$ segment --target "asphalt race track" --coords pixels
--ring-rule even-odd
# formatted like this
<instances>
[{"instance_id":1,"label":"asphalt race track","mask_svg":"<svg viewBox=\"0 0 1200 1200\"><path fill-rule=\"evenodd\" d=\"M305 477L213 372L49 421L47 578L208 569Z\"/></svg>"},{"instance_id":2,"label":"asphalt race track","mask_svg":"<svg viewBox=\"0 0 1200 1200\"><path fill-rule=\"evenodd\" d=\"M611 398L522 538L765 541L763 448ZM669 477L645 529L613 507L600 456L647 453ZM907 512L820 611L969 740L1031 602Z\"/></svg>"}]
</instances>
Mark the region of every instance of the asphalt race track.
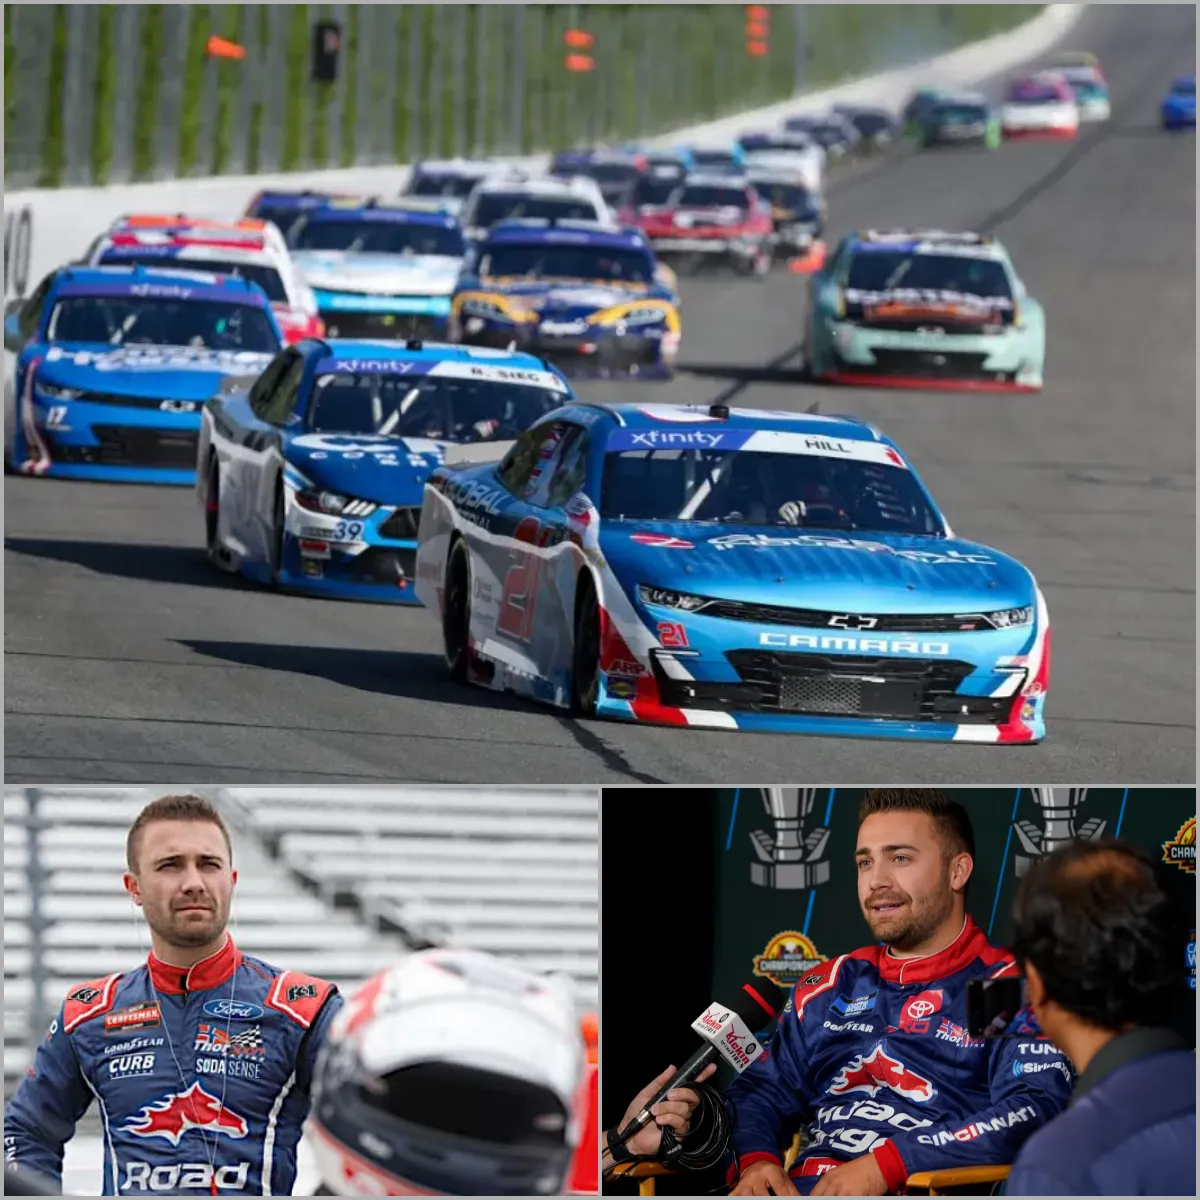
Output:
<instances>
[{"instance_id":1,"label":"asphalt race track","mask_svg":"<svg viewBox=\"0 0 1200 1200\"><path fill-rule=\"evenodd\" d=\"M1035 571L1049 600L1054 654L1046 743L1017 749L758 735L582 722L522 702L453 686L444 675L437 624L427 612L283 597L220 576L202 560L202 517L190 490L6 480L6 592L5 769L8 782L412 782L937 783L1171 783L1195 779L1195 655L1196 161L1193 137L1160 132L1156 107L1170 75L1194 69L1195 8L1122 6L1090 9L1068 42L1099 53L1113 87L1113 119L1070 143L1010 143L994 154L967 150L898 156L840 179L830 190L831 231L906 224L993 230L1005 240L1048 317L1047 387L1039 397L814 388L801 382L797 352L804 315L804 280L779 271L766 279L684 283L684 371L672 385L582 384L589 399L704 402L731 397L738 405L848 412L871 419L893 435L928 481L957 531L1017 556Z\"/></svg>"}]
</instances>

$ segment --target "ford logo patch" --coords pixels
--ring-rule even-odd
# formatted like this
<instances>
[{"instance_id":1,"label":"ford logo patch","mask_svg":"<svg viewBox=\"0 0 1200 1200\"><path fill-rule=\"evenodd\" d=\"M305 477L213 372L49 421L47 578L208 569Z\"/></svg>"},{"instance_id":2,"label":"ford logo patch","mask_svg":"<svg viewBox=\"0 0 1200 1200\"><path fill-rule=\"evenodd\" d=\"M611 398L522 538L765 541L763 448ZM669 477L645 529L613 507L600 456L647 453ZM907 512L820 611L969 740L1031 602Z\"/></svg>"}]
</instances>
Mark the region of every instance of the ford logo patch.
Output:
<instances>
[{"instance_id":1,"label":"ford logo patch","mask_svg":"<svg viewBox=\"0 0 1200 1200\"><path fill-rule=\"evenodd\" d=\"M251 1003L226 999L207 1001L203 1006L203 1012L209 1016L234 1020L255 1020L261 1018L265 1015L265 1010L260 1006Z\"/></svg>"}]
</instances>

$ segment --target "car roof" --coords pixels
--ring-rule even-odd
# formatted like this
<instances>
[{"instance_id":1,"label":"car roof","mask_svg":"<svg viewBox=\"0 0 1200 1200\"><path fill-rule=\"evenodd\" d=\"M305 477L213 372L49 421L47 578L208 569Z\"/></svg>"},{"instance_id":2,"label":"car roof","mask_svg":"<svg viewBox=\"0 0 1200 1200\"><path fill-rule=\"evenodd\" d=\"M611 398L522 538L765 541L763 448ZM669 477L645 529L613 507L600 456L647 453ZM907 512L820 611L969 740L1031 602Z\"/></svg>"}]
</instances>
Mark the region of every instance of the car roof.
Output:
<instances>
[{"instance_id":1,"label":"car roof","mask_svg":"<svg viewBox=\"0 0 1200 1200\"><path fill-rule=\"evenodd\" d=\"M147 237L137 233L118 233L107 236L100 253L135 254L141 250L164 247L173 251L175 259L204 261L215 258L234 263L242 262L279 268L281 255L269 246L254 246L165 236Z\"/></svg>"},{"instance_id":2,"label":"car roof","mask_svg":"<svg viewBox=\"0 0 1200 1200\"><path fill-rule=\"evenodd\" d=\"M748 184L748 179L744 171L737 174L709 174L702 172L693 172L688 174L684 181L684 187L689 188L696 186L711 187L715 186L734 189L745 188Z\"/></svg>"},{"instance_id":3,"label":"car roof","mask_svg":"<svg viewBox=\"0 0 1200 1200\"><path fill-rule=\"evenodd\" d=\"M412 207L406 203L406 198L398 198L394 201L373 197L367 199L335 200L312 211L308 216L309 223L342 220L348 217L374 223L389 223L456 228L459 223L457 218L441 210L435 211Z\"/></svg>"},{"instance_id":4,"label":"car roof","mask_svg":"<svg viewBox=\"0 0 1200 1200\"><path fill-rule=\"evenodd\" d=\"M551 370L544 361L536 356L522 351L486 350L454 343L364 339L323 339L314 343L323 349L322 357L342 361L352 359L429 362L454 361L474 364L500 366L508 365L543 371Z\"/></svg>"},{"instance_id":5,"label":"car roof","mask_svg":"<svg viewBox=\"0 0 1200 1200\"><path fill-rule=\"evenodd\" d=\"M594 198L596 191L595 181L585 178L549 176L539 176L532 178L519 179L503 178L490 178L482 180L477 186L477 192L483 193L498 192L508 192L541 196L576 196L585 195L589 198Z\"/></svg>"},{"instance_id":6,"label":"car roof","mask_svg":"<svg viewBox=\"0 0 1200 1200\"><path fill-rule=\"evenodd\" d=\"M726 409L728 415L719 419L713 416L709 405L645 404L623 402L603 406L621 426L638 430L658 430L663 431L697 425L744 430L766 429L786 432L819 435L893 445L892 441L874 427L851 416L732 407Z\"/></svg>"},{"instance_id":7,"label":"car roof","mask_svg":"<svg viewBox=\"0 0 1200 1200\"><path fill-rule=\"evenodd\" d=\"M433 159L417 162L412 169L413 175L455 175L464 177L471 176L483 177L494 174L512 173L517 174L517 168L504 163L486 159L475 159L456 158L452 159Z\"/></svg>"},{"instance_id":8,"label":"car roof","mask_svg":"<svg viewBox=\"0 0 1200 1200\"><path fill-rule=\"evenodd\" d=\"M522 218L504 220L491 227L485 245L498 245L537 242L556 244L569 243L599 247L649 250L649 244L640 231L606 226L598 222L579 220L562 220L550 221L544 218Z\"/></svg>"},{"instance_id":9,"label":"car roof","mask_svg":"<svg viewBox=\"0 0 1200 1200\"><path fill-rule=\"evenodd\" d=\"M147 285L180 288L190 283L206 291L214 290L228 296L231 301L262 306L267 304L266 296L257 285L238 277L197 270L160 269L137 265L71 266L59 268L56 281L57 290L85 296L89 289L109 289L126 287L131 293L134 287Z\"/></svg>"},{"instance_id":10,"label":"car roof","mask_svg":"<svg viewBox=\"0 0 1200 1200\"><path fill-rule=\"evenodd\" d=\"M921 253L930 253L948 250L968 251L981 257L1004 258L1004 252L1000 243L989 235L972 232L956 232L940 230L899 230L861 230L849 235L851 243L858 248L866 250L877 249L901 249Z\"/></svg>"}]
</instances>

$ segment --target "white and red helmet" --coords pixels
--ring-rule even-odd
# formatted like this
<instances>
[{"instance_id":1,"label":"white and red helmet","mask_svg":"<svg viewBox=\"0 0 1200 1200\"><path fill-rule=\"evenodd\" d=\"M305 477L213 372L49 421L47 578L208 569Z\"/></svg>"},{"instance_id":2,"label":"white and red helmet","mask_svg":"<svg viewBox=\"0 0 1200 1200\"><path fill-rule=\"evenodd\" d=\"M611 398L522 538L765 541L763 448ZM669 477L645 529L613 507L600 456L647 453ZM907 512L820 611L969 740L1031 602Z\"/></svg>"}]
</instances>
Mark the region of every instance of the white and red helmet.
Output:
<instances>
[{"instance_id":1,"label":"white and red helmet","mask_svg":"<svg viewBox=\"0 0 1200 1200\"><path fill-rule=\"evenodd\" d=\"M552 1195L561 1193L578 1140L586 1050L568 980L561 977L537 975L484 952L436 948L414 953L362 985L335 1020L318 1063L309 1131L325 1188L339 1195Z\"/></svg>"}]
</instances>

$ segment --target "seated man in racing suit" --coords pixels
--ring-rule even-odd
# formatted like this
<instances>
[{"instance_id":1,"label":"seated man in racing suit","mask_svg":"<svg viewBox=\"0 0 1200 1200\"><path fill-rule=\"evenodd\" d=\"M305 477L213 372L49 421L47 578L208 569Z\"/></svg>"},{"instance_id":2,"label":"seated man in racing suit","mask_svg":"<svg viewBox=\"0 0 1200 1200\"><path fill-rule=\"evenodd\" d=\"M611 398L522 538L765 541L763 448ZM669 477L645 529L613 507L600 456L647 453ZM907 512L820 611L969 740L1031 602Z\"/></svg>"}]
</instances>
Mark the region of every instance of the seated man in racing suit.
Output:
<instances>
[{"instance_id":1,"label":"seated man in racing suit","mask_svg":"<svg viewBox=\"0 0 1200 1200\"><path fill-rule=\"evenodd\" d=\"M167 796L145 807L129 831L124 886L146 917L153 949L144 965L72 986L6 1111L4 1124L6 1171L36 1173L60 1189L64 1148L94 1097L98 1102L105 1127L104 1194L291 1194L296 1174L296 1151L308 1110L318 1052L343 1000L333 984L243 955L226 930L237 872L232 869L229 836L218 812L201 796Z\"/></svg>"},{"instance_id":2,"label":"seated man in racing suit","mask_svg":"<svg viewBox=\"0 0 1200 1200\"><path fill-rule=\"evenodd\" d=\"M906 1178L915 1172L970 1165L1011 1164L1024 1140L1067 1107L1073 1074L1063 1055L1023 1012L1018 1028L1027 1036L983 1039L967 1035L966 988L968 980L1019 975L1010 953L993 946L965 912L965 893L973 866L974 836L963 806L933 789L870 790L863 799L855 857L859 898L874 944L822 964L796 984L766 1051L725 1093L736 1114L729 1175L734 1195L878 1195L903 1192ZM782 1152L803 1122L811 1138L789 1173L782 1168Z\"/></svg>"}]
</instances>

